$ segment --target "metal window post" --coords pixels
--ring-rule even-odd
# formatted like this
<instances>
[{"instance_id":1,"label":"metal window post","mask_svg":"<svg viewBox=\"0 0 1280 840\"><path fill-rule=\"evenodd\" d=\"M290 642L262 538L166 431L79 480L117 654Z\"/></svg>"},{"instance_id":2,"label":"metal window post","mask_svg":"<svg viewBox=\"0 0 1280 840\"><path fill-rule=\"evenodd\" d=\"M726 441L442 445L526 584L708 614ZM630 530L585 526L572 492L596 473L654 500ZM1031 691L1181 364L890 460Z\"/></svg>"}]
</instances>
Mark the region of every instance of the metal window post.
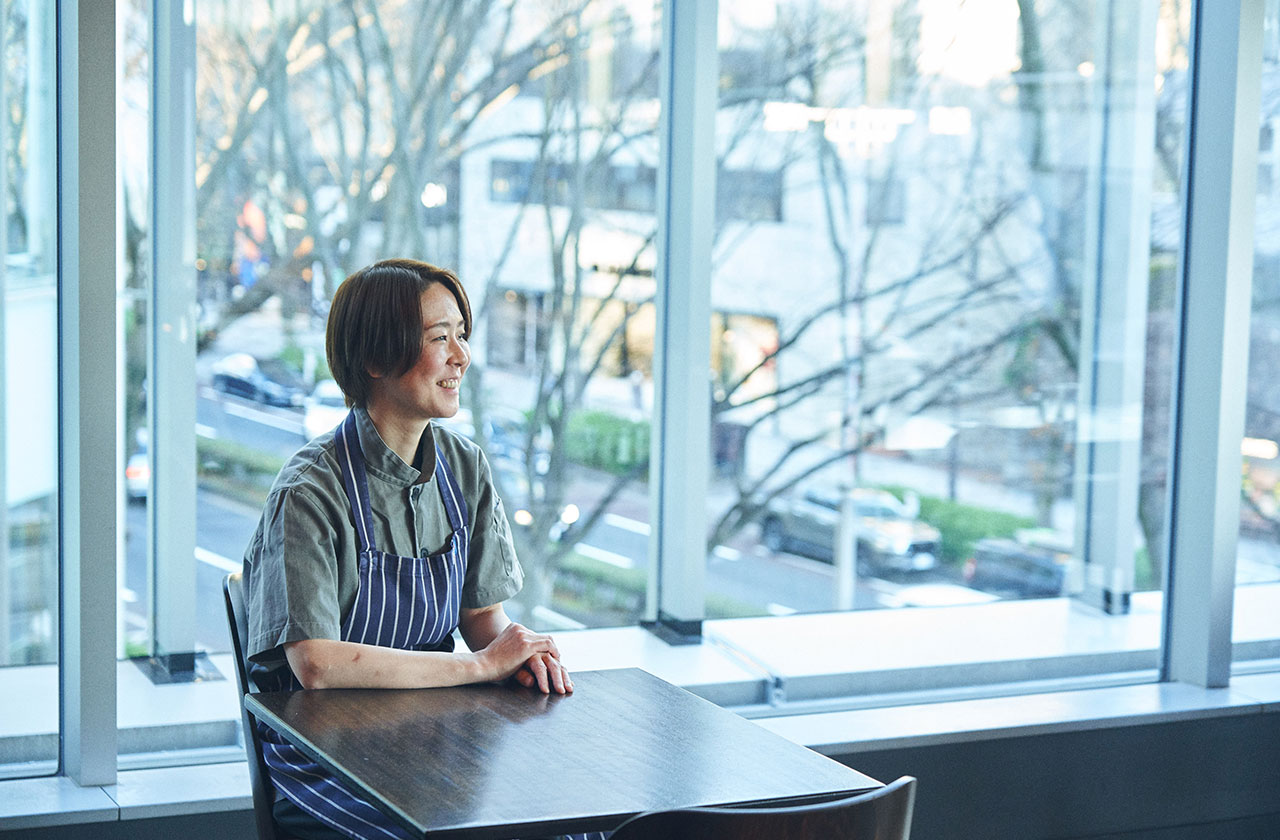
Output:
<instances>
[{"instance_id":1,"label":"metal window post","mask_svg":"<svg viewBox=\"0 0 1280 840\"><path fill-rule=\"evenodd\" d=\"M148 446L153 472L148 498L149 523L148 562L152 582L151 603L155 672L166 681L188 681L195 678L196 546L195 362L196 358L195 180L195 25L192 4L160 1L152 3L151 214L151 255L147 394Z\"/></svg>"},{"instance_id":2,"label":"metal window post","mask_svg":"<svg viewBox=\"0 0 1280 840\"><path fill-rule=\"evenodd\" d=\"M1175 401L1170 490L1170 560L1167 581L1162 677L1208 687L1227 686L1230 670L1235 561L1239 526L1241 453L1246 395L1260 97L1261 56L1264 0L1197 0L1193 7L1187 145L1183 189L1184 230L1180 266L1179 322L1181 326L1173 392Z\"/></svg>"},{"instance_id":3,"label":"metal window post","mask_svg":"<svg viewBox=\"0 0 1280 840\"><path fill-rule=\"evenodd\" d=\"M717 3L700 0L672 0L664 5L661 72L660 163L657 193L657 326L654 359L656 395L651 461L657 468L651 483L656 529L650 544L649 618L653 630L673 642L700 641L705 605L706 526L710 428L710 300L711 244L714 232L716 155L714 136L717 89Z\"/></svg>"},{"instance_id":4,"label":"metal window post","mask_svg":"<svg viewBox=\"0 0 1280 840\"><path fill-rule=\"evenodd\" d=\"M7 406L11 405L8 388L6 342L10 332L6 299L8 294L7 263L9 248L7 235L9 223L7 201L0 213L0 667L9 664L10 644L9 546L10 538L7 450L8 442ZM8 117L0 117L0 197L9 195L8 172ZM0 55L7 61L8 3L0 3ZM0 115L8 115L8 85L0 82Z\"/></svg>"},{"instance_id":5,"label":"metal window post","mask_svg":"<svg viewBox=\"0 0 1280 840\"><path fill-rule=\"evenodd\" d=\"M1075 494L1077 502L1076 543L1084 568L1084 600L1110 614L1127 614L1135 581L1135 530L1137 526L1150 254L1151 190L1155 144L1154 49L1158 8L1153 4L1107 4L1103 76L1097 91L1101 101L1094 130L1092 170L1100 175L1091 185L1086 253L1092 262L1082 284L1081 355L1077 423Z\"/></svg>"},{"instance_id":6,"label":"metal window post","mask_svg":"<svg viewBox=\"0 0 1280 840\"><path fill-rule=\"evenodd\" d=\"M116 782L116 662L115 655L116 515L117 503L115 393L117 356L115 320L116 262L115 188L116 30L115 4L88 0L60 0L57 6L58 82L58 305L61 609L61 760L64 773L81 785L110 785ZM33 14L46 4L33 3Z\"/></svg>"}]
</instances>

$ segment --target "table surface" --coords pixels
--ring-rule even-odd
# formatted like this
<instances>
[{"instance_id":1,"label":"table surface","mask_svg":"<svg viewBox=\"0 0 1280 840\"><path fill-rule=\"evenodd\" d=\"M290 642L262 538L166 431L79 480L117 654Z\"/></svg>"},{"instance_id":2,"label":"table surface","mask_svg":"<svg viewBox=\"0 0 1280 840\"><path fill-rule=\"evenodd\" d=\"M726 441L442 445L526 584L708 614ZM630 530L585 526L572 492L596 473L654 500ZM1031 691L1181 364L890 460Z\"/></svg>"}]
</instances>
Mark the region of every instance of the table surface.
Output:
<instances>
[{"instance_id":1,"label":"table surface","mask_svg":"<svg viewBox=\"0 0 1280 840\"><path fill-rule=\"evenodd\" d=\"M712 805L812 802L881 787L879 782L799 745L637 668L574 673L575 693L547 696L518 686L489 684L418 690L338 689L250 694L245 699L248 710L413 831L428 838L498 838L612 829L629 816L646 811Z\"/></svg>"}]
</instances>

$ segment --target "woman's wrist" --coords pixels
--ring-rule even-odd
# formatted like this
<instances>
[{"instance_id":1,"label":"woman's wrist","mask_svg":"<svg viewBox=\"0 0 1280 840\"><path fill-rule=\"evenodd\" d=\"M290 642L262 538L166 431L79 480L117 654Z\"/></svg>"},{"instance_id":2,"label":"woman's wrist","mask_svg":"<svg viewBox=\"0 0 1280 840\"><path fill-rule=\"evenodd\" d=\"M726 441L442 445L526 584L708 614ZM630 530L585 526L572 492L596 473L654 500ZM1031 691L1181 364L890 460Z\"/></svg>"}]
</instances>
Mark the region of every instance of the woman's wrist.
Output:
<instances>
[{"instance_id":1,"label":"woman's wrist","mask_svg":"<svg viewBox=\"0 0 1280 840\"><path fill-rule=\"evenodd\" d=\"M495 681L499 675L496 670L484 655L483 651L454 654L462 660L462 673L466 684Z\"/></svg>"}]
</instances>

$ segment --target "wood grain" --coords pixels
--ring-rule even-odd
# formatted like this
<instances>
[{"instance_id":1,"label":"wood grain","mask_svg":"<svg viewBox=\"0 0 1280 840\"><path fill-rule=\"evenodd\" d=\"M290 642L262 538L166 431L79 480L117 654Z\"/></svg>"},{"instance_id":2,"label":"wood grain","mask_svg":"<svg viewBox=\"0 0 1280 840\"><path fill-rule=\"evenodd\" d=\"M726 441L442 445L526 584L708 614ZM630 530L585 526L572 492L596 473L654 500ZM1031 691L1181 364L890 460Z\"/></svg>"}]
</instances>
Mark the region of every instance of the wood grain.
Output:
<instances>
[{"instance_id":1,"label":"wood grain","mask_svg":"<svg viewBox=\"0 0 1280 840\"><path fill-rule=\"evenodd\" d=\"M254 694L245 698L250 711L422 837L493 838L611 829L637 812L699 806L817 801L880 786L877 781L789 741L637 668L574 673L575 694L551 697L518 686L489 684L439 689L407 690L347 689Z\"/></svg>"}]
</instances>

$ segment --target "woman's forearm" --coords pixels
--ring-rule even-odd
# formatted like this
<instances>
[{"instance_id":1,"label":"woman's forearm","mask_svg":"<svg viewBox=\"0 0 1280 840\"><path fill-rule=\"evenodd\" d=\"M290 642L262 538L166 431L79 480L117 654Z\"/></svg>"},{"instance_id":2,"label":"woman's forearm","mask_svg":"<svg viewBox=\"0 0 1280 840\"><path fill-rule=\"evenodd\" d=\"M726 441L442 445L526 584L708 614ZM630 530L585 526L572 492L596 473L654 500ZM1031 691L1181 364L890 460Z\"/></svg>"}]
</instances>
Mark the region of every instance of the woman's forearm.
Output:
<instances>
[{"instance_id":1,"label":"woman's forearm","mask_svg":"<svg viewBox=\"0 0 1280 840\"><path fill-rule=\"evenodd\" d=\"M531 658L544 654L558 659L559 654L550 636L537 633L510 621L500 607L495 610L464 611L461 629L470 651L455 652L415 651L333 640L315 639L287 643L284 647L289 666L304 688L366 687L371 688L425 688L501 680L513 675Z\"/></svg>"},{"instance_id":2,"label":"woman's forearm","mask_svg":"<svg viewBox=\"0 0 1280 840\"><path fill-rule=\"evenodd\" d=\"M479 651L489 646L511 622L501 603L478 609L463 609L460 616L459 630L469 649L473 651Z\"/></svg>"},{"instance_id":3,"label":"woman's forearm","mask_svg":"<svg viewBox=\"0 0 1280 840\"><path fill-rule=\"evenodd\" d=\"M332 688L355 687L382 688L416 688L458 685L495 679L499 675L487 673L481 658L468 652L453 653L426 651L415 651L333 640L315 639L285 644L285 651L289 665L304 688Z\"/></svg>"}]
</instances>

